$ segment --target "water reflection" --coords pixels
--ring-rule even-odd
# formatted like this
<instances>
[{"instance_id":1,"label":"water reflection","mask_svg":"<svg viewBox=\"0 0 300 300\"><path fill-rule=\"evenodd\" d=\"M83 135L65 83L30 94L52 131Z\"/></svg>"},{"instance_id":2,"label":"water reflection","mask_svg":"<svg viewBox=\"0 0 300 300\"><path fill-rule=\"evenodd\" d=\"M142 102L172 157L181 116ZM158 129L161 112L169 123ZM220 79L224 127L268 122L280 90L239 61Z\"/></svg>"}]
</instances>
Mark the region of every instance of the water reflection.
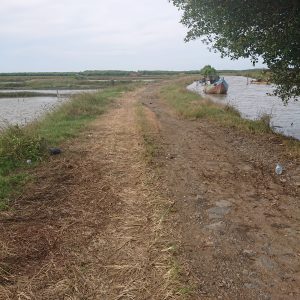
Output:
<instances>
[{"instance_id":1,"label":"water reflection","mask_svg":"<svg viewBox=\"0 0 300 300\"><path fill-rule=\"evenodd\" d=\"M239 76L225 76L225 80L229 83L228 95L208 95L212 100L226 104L227 103L237 108L241 113L244 118L253 119L259 118L262 114L266 113L272 115L271 124L274 128L274 130L288 136L292 136L300 140L300 101L296 102L292 101L285 107L280 98L267 95L267 93L272 93L272 86L268 85L261 85L251 84L247 85L247 78ZM192 90L202 94L202 86L195 83L188 86L188 90Z\"/></svg>"}]
</instances>

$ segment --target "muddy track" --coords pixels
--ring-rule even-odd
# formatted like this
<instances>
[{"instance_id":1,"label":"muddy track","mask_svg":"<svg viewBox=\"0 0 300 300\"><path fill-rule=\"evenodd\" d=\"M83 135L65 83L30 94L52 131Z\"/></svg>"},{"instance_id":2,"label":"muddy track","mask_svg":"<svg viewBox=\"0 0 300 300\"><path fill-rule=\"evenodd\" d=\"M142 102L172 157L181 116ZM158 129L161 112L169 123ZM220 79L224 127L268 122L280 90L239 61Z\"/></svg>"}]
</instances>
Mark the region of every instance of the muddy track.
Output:
<instances>
[{"instance_id":1,"label":"muddy track","mask_svg":"<svg viewBox=\"0 0 300 300\"><path fill-rule=\"evenodd\" d=\"M300 168L299 161L289 159L284 153L275 138L253 136L226 129L204 121L192 121L180 119L161 101L155 92L149 90L147 96L141 102L156 115L160 130L157 140L162 146L156 161L165 183L165 188L168 192L168 197L175 200L176 218L181 231L181 261L190 276L190 282L195 291L191 298L198 299L300 299L299 232L300 201L299 184L299 176ZM284 176L279 177L274 174L274 168L277 161L283 161L288 170Z\"/></svg>"},{"instance_id":2,"label":"muddy track","mask_svg":"<svg viewBox=\"0 0 300 300\"><path fill-rule=\"evenodd\" d=\"M158 98L161 84L151 83L146 87L124 95L111 110L95 122L77 139L65 145L63 155L53 158L36 169L33 175L36 179L14 203L10 211L0 213L1 236L0 241L0 299L183 299L187 297L191 299L300 299L299 248L299 161L292 161L282 150L276 139L257 137L222 128L204 121L182 120ZM145 134L150 134L158 149L149 166L145 158L145 144L136 113L138 103L143 104L144 115L150 130ZM288 170L281 178L273 175L276 161L282 161ZM174 252L180 268L174 268Z\"/></svg>"}]
</instances>

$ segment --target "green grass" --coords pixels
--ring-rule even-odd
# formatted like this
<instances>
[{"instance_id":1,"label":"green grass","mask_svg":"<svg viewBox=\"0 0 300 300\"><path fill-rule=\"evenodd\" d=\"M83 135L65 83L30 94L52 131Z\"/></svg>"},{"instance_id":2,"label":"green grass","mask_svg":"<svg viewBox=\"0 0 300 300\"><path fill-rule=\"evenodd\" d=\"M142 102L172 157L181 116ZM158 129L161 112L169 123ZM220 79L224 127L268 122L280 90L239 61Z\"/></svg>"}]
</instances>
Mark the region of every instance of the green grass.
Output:
<instances>
[{"instance_id":1,"label":"green grass","mask_svg":"<svg viewBox=\"0 0 300 300\"><path fill-rule=\"evenodd\" d=\"M185 88L190 82L185 79L170 83L161 89L160 95L166 102L176 110L179 115L185 118L196 119L205 119L214 121L224 126L232 128L236 128L255 133L269 133L272 131L269 123L265 121L268 120L266 116L259 120L251 120L243 119L238 111L233 106L219 104L214 102L195 93L189 91Z\"/></svg>"},{"instance_id":2,"label":"green grass","mask_svg":"<svg viewBox=\"0 0 300 300\"><path fill-rule=\"evenodd\" d=\"M185 286L183 287L178 290L178 294L182 297L184 297L188 298L190 295L191 297L194 292L194 288L189 286Z\"/></svg>"},{"instance_id":3,"label":"green grass","mask_svg":"<svg viewBox=\"0 0 300 300\"><path fill-rule=\"evenodd\" d=\"M64 104L54 111L50 113L42 120L37 124L33 124L34 129L39 135L44 137L50 144L58 144L66 139L74 137L81 131L84 129L85 125L99 115L100 115L106 111L107 107L112 101L114 99L119 96L122 92L130 90L133 87L127 86L122 86L114 88L109 88L97 93L86 93L73 96L72 100Z\"/></svg>"},{"instance_id":4,"label":"green grass","mask_svg":"<svg viewBox=\"0 0 300 300\"><path fill-rule=\"evenodd\" d=\"M174 282L174 286L177 286L176 295L180 296L181 298L179 299L189 299L194 293L195 288L187 283L186 281L184 284L184 279L188 278L188 275L187 275L185 270L181 267L176 257L175 252L171 257L170 264L170 268L168 272L169 278L170 280Z\"/></svg>"},{"instance_id":5,"label":"green grass","mask_svg":"<svg viewBox=\"0 0 300 300\"><path fill-rule=\"evenodd\" d=\"M134 89L139 84L132 84L130 85L123 85L109 88L97 93L86 93L74 96L67 102L60 106L52 112L48 114L42 119L25 127L10 126L1 132L0 139L0 210L8 207L10 199L21 190L23 185L28 179L28 170L48 156L48 147L59 146L68 139L75 137L86 128L87 125L98 116L104 113L112 102L123 93ZM30 160L29 165L26 160Z\"/></svg>"},{"instance_id":6,"label":"green grass","mask_svg":"<svg viewBox=\"0 0 300 300\"><path fill-rule=\"evenodd\" d=\"M9 204L9 195L11 195L13 191L15 195L21 191L21 187L26 183L29 177L26 173L20 173L15 175L4 176L0 175L0 211L3 210L7 209Z\"/></svg>"},{"instance_id":7,"label":"green grass","mask_svg":"<svg viewBox=\"0 0 300 300\"><path fill-rule=\"evenodd\" d=\"M23 76L19 75L11 76L0 76L0 90L7 89L19 90L22 89L41 89L52 90L56 91L58 89L100 89L120 85L125 85L129 83L134 79L141 79L143 78L120 77L113 78L108 77L104 78L100 77L84 76L80 76L76 74L72 75L42 76Z\"/></svg>"},{"instance_id":8,"label":"green grass","mask_svg":"<svg viewBox=\"0 0 300 300\"><path fill-rule=\"evenodd\" d=\"M258 120L248 120L242 118L238 110L231 106L219 104L212 101L197 94L187 90L186 86L191 83L194 79L193 77L189 77L170 82L168 85L163 86L160 92L160 96L183 118L196 119L203 119L214 122L224 127L236 129L244 132L248 132L252 134L272 134L278 138L285 146L284 151L291 157L300 157L300 142L292 138L289 138L273 132L270 123L271 116L266 114L261 116Z\"/></svg>"},{"instance_id":9,"label":"green grass","mask_svg":"<svg viewBox=\"0 0 300 300\"><path fill-rule=\"evenodd\" d=\"M159 148L155 140L155 136L154 135L153 130L147 119L144 109L143 104L139 103L136 108L137 118L138 123L141 134L142 135L145 147L145 157L147 162L149 163L153 162L153 158L157 156L159 152Z\"/></svg>"}]
</instances>

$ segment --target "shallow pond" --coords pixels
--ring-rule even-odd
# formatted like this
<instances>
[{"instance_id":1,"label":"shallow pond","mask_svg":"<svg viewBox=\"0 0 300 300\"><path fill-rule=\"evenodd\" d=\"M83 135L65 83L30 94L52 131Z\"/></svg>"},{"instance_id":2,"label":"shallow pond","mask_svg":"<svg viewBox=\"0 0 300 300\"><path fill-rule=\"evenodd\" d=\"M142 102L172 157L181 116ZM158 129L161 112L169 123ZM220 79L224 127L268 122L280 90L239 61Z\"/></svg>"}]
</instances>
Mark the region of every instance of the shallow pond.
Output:
<instances>
[{"instance_id":1,"label":"shallow pond","mask_svg":"<svg viewBox=\"0 0 300 300\"><path fill-rule=\"evenodd\" d=\"M47 96L29 97L7 98L0 98L0 127L4 127L8 125L17 125L15 124L23 125L31 122L37 119L47 112L51 110L58 105L68 99L70 95L81 93L90 92L95 92L99 90L92 90L27 90L0 90L0 95L2 91L6 93L11 92L33 92L49 94L47 93L53 93L53 96Z\"/></svg>"},{"instance_id":2,"label":"shallow pond","mask_svg":"<svg viewBox=\"0 0 300 300\"><path fill-rule=\"evenodd\" d=\"M0 126L4 127L8 125L17 125L15 124L23 125L27 123L31 122L35 120L48 111L52 109L57 105L62 102L66 100L66 98L48 97L30 97L26 98L0 98Z\"/></svg>"},{"instance_id":3,"label":"shallow pond","mask_svg":"<svg viewBox=\"0 0 300 300\"><path fill-rule=\"evenodd\" d=\"M239 76L224 76L229 85L228 95L208 95L214 101L232 105L239 110L244 118L253 119L258 119L264 114L271 114L271 124L275 131L279 132L287 136L292 136L300 140L300 101L292 101L286 106L282 103L281 99L275 96L270 96L266 93L272 93L272 86L268 85L247 84L247 78ZM187 87L188 89L198 93L203 94L203 87L196 82Z\"/></svg>"},{"instance_id":4,"label":"shallow pond","mask_svg":"<svg viewBox=\"0 0 300 300\"><path fill-rule=\"evenodd\" d=\"M43 94L53 94L53 96L69 95L78 94L78 93L95 92L99 90L100 89L83 89L77 90L79 89L71 90L63 89L58 90L52 89L39 89L41 90L33 89L35 90L29 89L17 89L19 90L13 89L1 89L0 92L0 96L2 92L3 93L10 93L27 92Z\"/></svg>"}]
</instances>

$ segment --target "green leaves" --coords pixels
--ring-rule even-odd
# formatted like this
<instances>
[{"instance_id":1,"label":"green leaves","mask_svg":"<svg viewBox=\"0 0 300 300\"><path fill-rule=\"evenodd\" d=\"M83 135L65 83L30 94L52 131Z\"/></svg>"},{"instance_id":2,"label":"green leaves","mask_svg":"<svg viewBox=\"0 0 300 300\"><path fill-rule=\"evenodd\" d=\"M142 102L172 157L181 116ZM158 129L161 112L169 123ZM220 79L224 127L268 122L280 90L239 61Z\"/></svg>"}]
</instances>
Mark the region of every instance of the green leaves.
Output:
<instances>
[{"instance_id":1,"label":"green leaves","mask_svg":"<svg viewBox=\"0 0 300 300\"><path fill-rule=\"evenodd\" d=\"M216 69L210 66L211 65L207 65L203 67L200 71L200 72L203 76L216 75L217 73Z\"/></svg>"},{"instance_id":2,"label":"green leaves","mask_svg":"<svg viewBox=\"0 0 300 300\"><path fill-rule=\"evenodd\" d=\"M206 43L211 44L214 49L220 52L222 57L228 56L232 59L236 59L241 57L250 58L253 64L257 63L258 58L262 58L264 63L269 67L273 74L272 80L277 86L275 93L282 98L285 102L300 95L300 81L299 77L300 69L300 57L299 53L300 45L300 6L299 1L290 0L268 1L260 1L256 0L252 1L229 0L225 1L215 0L208 1L202 0L172 0L174 5L184 12L183 17L181 21L189 30L185 41L201 38Z\"/></svg>"}]
</instances>

